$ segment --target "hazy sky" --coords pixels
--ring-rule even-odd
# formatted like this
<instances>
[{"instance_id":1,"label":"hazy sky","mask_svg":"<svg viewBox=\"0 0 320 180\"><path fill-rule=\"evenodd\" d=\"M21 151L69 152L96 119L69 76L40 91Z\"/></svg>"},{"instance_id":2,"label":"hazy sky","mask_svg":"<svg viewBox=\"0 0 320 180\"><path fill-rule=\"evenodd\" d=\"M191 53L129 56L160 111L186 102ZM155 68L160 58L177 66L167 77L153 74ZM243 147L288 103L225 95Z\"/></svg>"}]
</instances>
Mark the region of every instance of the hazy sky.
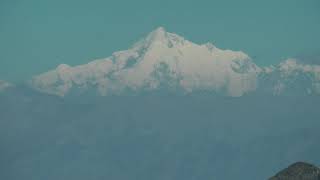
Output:
<instances>
[{"instance_id":1,"label":"hazy sky","mask_svg":"<svg viewBox=\"0 0 320 180\"><path fill-rule=\"evenodd\" d=\"M0 79L17 82L28 79L33 75L55 68L58 64L63 63L73 65L85 63L96 58L108 57L114 51L126 49L139 39L160 25L165 27L167 31L176 33L196 43L204 43L208 41L214 43L217 47L243 51L250 55L258 65L264 65L275 64L288 57L314 54L320 52L320 0L236 0L232 1L224 0L195 0L191 1L185 0L129 0L125 1L117 0L56 0L52 1L40 0L0 0Z\"/></svg>"}]
</instances>

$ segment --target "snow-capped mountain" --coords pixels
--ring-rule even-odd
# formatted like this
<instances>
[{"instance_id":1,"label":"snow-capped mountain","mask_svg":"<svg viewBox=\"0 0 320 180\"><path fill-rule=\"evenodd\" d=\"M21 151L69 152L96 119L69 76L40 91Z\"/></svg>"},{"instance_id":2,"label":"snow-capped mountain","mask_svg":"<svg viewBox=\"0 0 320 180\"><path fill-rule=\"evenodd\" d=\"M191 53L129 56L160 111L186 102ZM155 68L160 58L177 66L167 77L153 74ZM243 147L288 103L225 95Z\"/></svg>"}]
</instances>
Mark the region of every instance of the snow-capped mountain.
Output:
<instances>
[{"instance_id":1,"label":"snow-capped mountain","mask_svg":"<svg viewBox=\"0 0 320 180\"><path fill-rule=\"evenodd\" d=\"M256 81L260 68L255 65L251 60L249 56L242 52L227 50L222 50L209 43L200 45L191 42L175 34L167 32L160 27L141 40L128 50L116 52L110 57L103 59L93 61L87 64L73 67L64 64L60 65L54 70L48 72L34 77L31 81L31 85L38 90L47 93L62 96L66 94L72 89L76 88L85 89L96 87L98 91L101 95L116 94L126 91L148 91L162 88L177 89L187 92L198 90L206 90L218 92L233 96L239 96L256 89Z\"/></svg>"},{"instance_id":2,"label":"snow-capped mountain","mask_svg":"<svg viewBox=\"0 0 320 180\"><path fill-rule=\"evenodd\" d=\"M0 92L2 92L6 90L8 88L14 86L12 84L2 80L0 80Z\"/></svg>"},{"instance_id":3,"label":"snow-capped mountain","mask_svg":"<svg viewBox=\"0 0 320 180\"><path fill-rule=\"evenodd\" d=\"M286 92L287 90L292 91L292 87L298 87L308 94L320 92L320 66L299 64L296 60L290 59L285 61L277 66L273 66L261 68L256 65L247 54L240 51L224 50L220 49L209 43L199 45L191 42L178 35L172 33L166 32L164 28L160 27L149 34L144 38L133 45L130 49L113 53L110 57L103 59L95 60L87 64L72 67L65 64L61 64L55 69L32 78L30 82L31 86L37 90L46 93L60 96L64 96L72 91L79 91L96 90L100 95L119 94L127 92L138 92L153 91L163 89L188 93L200 90L212 92L229 96L240 96L258 89L276 94L281 94Z\"/></svg>"}]
</instances>

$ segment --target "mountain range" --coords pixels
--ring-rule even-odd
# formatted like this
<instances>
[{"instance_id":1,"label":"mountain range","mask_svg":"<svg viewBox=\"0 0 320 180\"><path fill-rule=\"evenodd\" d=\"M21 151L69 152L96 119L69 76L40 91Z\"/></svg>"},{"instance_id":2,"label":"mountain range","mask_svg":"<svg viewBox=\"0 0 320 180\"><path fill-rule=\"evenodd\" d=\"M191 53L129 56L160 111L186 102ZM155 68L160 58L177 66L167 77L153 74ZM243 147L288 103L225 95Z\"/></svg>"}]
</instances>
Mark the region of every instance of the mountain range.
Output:
<instances>
[{"instance_id":1,"label":"mountain range","mask_svg":"<svg viewBox=\"0 0 320 180\"><path fill-rule=\"evenodd\" d=\"M26 83L14 84L0 80L0 179L9 180L31 179L36 180L55 180L59 179L78 180L124 179L155 180L186 180L205 179L222 180L235 179L239 180L258 179L267 179L284 167L298 161L308 162L319 165L320 161L319 126L320 128L319 64L307 64L298 59L288 59L275 66L260 67L246 54L240 51L222 50L209 43L200 45L191 42L177 35L167 32L162 28L158 28L127 50L114 53L110 57L74 67L63 64L52 70L30 78Z\"/></svg>"},{"instance_id":2,"label":"mountain range","mask_svg":"<svg viewBox=\"0 0 320 180\"><path fill-rule=\"evenodd\" d=\"M151 92L164 90L186 94L193 92L206 91L227 96L237 97L254 92L258 92L269 93L274 95L287 94L296 94L303 95L320 93L320 65L303 63L297 59L290 58L275 66L259 67L248 55L241 51L223 50L218 48L211 43L199 44L194 43L178 35L167 32L164 28L159 27L136 43L130 49L113 53L111 57L95 60L86 64L75 66L70 66L66 64L61 64L57 68L33 77L28 82L29 86L38 91L49 94L60 96L64 96L75 92L79 93L90 92L103 96L108 95L117 95L131 93L137 94L144 92Z\"/></svg>"}]
</instances>

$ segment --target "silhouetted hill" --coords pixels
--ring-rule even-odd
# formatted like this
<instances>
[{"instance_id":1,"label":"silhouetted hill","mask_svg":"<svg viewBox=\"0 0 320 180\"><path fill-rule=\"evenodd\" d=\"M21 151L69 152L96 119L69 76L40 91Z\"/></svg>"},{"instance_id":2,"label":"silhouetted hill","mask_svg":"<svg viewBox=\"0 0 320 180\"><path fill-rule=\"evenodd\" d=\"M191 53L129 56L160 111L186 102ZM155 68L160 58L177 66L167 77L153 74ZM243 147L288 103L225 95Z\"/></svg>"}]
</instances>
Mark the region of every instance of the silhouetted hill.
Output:
<instances>
[{"instance_id":1,"label":"silhouetted hill","mask_svg":"<svg viewBox=\"0 0 320 180\"><path fill-rule=\"evenodd\" d=\"M320 169L317 167L313 165L306 163L302 162L298 162L291 165L287 168L281 171L274 176L275 177L270 178L270 180L320 180Z\"/></svg>"}]
</instances>

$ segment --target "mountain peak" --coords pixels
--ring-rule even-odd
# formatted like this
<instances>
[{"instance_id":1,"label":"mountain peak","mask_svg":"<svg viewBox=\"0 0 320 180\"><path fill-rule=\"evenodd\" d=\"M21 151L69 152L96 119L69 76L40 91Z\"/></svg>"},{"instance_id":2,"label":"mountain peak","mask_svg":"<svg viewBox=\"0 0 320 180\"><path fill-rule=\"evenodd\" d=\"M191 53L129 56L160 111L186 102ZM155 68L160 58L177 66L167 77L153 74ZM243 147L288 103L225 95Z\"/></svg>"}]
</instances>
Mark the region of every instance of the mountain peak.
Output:
<instances>
[{"instance_id":1,"label":"mountain peak","mask_svg":"<svg viewBox=\"0 0 320 180\"><path fill-rule=\"evenodd\" d=\"M154 45L158 47L160 46L158 45L163 45L167 47L172 47L176 45L180 45L184 44L185 40L184 38L176 34L165 31L167 30L163 27L158 27L147 35L143 40L138 43L138 47L141 47L141 44L144 48L147 47L153 47Z\"/></svg>"},{"instance_id":2,"label":"mountain peak","mask_svg":"<svg viewBox=\"0 0 320 180\"><path fill-rule=\"evenodd\" d=\"M166 30L162 27L159 27L157 28L148 34L148 35L146 39L153 41L156 40L162 40L166 38L166 34L167 34Z\"/></svg>"},{"instance_id":3,"label":"mountain peak","mask_svg":"<svg viewBox=\"0 0 320 180\"><path fill-rule=\"evenodd\" d=\"M166 29L163 27L161 26L157 28L152 32L155 33L166 33Z\"/></svg>"}]
</instances>

